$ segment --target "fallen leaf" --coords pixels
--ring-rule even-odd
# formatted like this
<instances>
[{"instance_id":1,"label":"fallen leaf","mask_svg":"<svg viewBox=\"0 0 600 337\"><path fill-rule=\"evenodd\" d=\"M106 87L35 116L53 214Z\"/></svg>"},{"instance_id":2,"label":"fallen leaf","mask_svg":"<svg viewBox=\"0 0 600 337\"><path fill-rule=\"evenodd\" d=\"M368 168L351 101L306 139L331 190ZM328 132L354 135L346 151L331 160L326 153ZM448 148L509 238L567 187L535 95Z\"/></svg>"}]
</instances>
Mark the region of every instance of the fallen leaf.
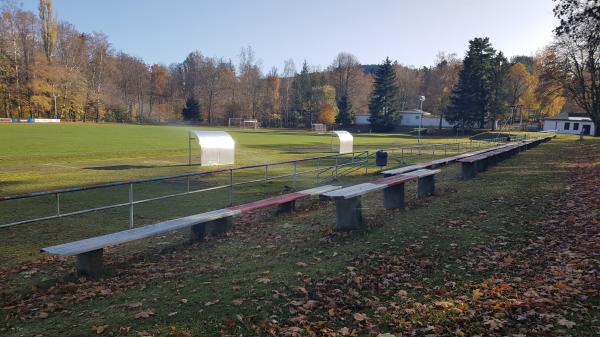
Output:
<instances>
[{"instance_id":1,"label":"fallen leaf","mask_svg":"<svg viewBox=\"0 0 600 337\"><path fill-rule=\"evenodd\" d=\"M366 320L367 319L367 315L365 314L359 313L355 313L353 316L353 318L357 321L361 322Z\"/></svg>"},{"instance_id":2,"label":"fallen leaf","mask_svg":"<svg viewBox=\"0 0 600 337\"><path fill-rule=\"evenodd\" d=\"M569 328L571 328L575 326L577 324L574 322L563 318L559 320L556 322L560 325L565 326Z\"/></svg>"},{"instance_id":3,"label":"fallen leaf","mask_svg":"<svg viewBox=\"0 0 600 337\"><path fill-rule=\"evenodd\" d=\"M153 309L147 309L137 313L134 317L137 318L148 318L151 316L155 315L155 313Z\"/></svg>"},{"instance_id":4,"label":"fallen leaf","mask_svg":"<svg viewBox=\"0 0 600 337\"><path fill-rule=\"evenodd\" d=\"M95 325L91 327L91 330L95 332L97 334L102 334L109 326L110 325L106 325L96 326Z\"/></svg>"}]
</instances>

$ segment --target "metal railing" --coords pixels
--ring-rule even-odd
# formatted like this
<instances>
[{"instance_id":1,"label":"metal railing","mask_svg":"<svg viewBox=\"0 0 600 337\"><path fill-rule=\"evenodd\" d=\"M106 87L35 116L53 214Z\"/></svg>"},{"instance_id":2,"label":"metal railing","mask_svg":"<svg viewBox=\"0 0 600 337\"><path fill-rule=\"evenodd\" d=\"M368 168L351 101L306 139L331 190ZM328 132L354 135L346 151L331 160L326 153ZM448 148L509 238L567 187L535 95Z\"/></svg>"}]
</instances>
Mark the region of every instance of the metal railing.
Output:
<instances>
[{"instance_id":1,"label":"metal railing","mask_svg":"<svg viewBox=\"0 0 600 337\"><path fill-rule=\"evenodd\" d=\"M55 204L55 214L7 223L0 224L0 228L79 215L123 207L129 207L129 228L134 228L134 209L135 205L193 194L211 191L227 189L229 196L229 205L233 205L233 192L235 187L258 183L263 183L278 179L287 178L291 180L292 188L296 188L296 182L302 175L314 174L315 184L334 179L341 175L345 175L364 168L368 165L368 151L361 151L348 154L336 154L295 160L244 166L190 173L121 182L117 182L81 187L60 189L48 191L0 197L0 203L12 200L36 198L46 196L54 196ZM128 192L128 201L74 211L66 212L61 212L61 195L86 191L112 188L126 185ZM187 180L187 189L182 192L163 195L136 200L134 187L146 183L183 179ZM209 179L219 174L226 175L228 182L206 188L192 189L189 180L194 177L205 177ZM236 182L235 178L238 173L249 170L265 172L259 176L255 174L256 178ZM276 167L289 166L291 171L286 172ZM303 166L315 166L308 169Z\"/></svg>"},{"instance_id":2,"label":"metal railing","mask_svg":"<svg viewBox=\"0 0 600 337\"><path fill-rule=\"evenodd\" d=\"M336 154L286 161L236 167L135 180L102 184L82 187L60 189L48 191L0 197L0 204L13 200L38 198L43 197L53 197L55 206L54 214L0 224L0 228L81 215L89 213L125 207L129 210L128 215L129 229L134 227L134 210L136 205L178 197L212 191L227 190L229 205L233 205L234 199L233 195L236 188L249 185L267 183L275 180L286 179L287 183L292 184L291 189L296 189L300 179L308 176L311 183L315 185L357 172L367 174L370 166L374 166L375 151L364 150L347 154ZM428 155L432 156L454 154L492 146L498 143L514 140L506 137L492 139L401 147L393 147L385 149L393 160L403 163L415 157L419 158ZM123 187L127 189L127 200L97 207L66 211L61 206L61 196L93 190L104 190L116 187ZM157 182L173 182L181 179L185 180L183 191L136 199L136 186ZM191 183L192 178L202 178L202 183L213 182L214 186L199 188L192 188ZM250 176L244 180L243 176ZM163 192L162 187L158 192Z\"/></svg>"}]
</instances>

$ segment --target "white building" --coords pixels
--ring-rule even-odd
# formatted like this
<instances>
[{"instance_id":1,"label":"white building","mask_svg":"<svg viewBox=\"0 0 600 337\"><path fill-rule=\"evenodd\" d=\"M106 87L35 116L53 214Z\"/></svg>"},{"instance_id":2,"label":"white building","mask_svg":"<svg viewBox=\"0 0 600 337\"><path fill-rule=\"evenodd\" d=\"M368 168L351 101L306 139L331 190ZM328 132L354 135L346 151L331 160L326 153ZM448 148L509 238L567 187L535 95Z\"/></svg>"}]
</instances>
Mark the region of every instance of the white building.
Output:
<instances>
[{"instance_id":1,"label":"white building","mask_svg":"<svg viewBox=\"0 0 600 337\"><path fill-rule=\"evenodd\" d=\"M543 131L555 131L563 134L590 135L595 133L595 126L591 119L583 113L562 113L556 116L544 118L543 125Z\"/></svg>"},{"instance_id":2,"label":"white building","mask_svg":"<svg viewBox=\"0 0 600 337\"><path fill-rule=\"evenodd\" d=\"M450 128L454 126L454 123L450 123L444 118L443 120L441 116L435 116L430 113L417 110L412 110L410 111L401 111L400 114L401 119L398 125L406 127L417 127L421 126L425 128L430 128L439 127L440 123L440 119L442 119L442 128ZM369 115L355 115L355 123L358 125L369 125ZM421 117L423 119L420 121Z\"/></svg>"}]
</instances>

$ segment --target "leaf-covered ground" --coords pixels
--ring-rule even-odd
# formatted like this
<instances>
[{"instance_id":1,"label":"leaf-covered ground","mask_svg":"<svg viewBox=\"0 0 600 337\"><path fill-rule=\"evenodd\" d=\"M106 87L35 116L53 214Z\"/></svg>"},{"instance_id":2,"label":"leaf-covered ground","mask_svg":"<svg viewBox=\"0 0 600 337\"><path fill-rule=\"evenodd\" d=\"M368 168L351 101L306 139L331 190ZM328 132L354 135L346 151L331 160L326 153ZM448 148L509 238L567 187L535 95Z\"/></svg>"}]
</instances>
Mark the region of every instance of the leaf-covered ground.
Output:
<instances>
[{"instance_id":1,"label":"leaf-covered ground","mask_svg":"<svg viewBox=\"0 0 600 337\"><path fill-rule=\"evenodd\" d=\"M244 219L228 236L193 245L184 244L186 233L171 234L134 245L112 248L106 254L108 273L104 279L97 281L74 278L71 259L44 258L0 270L1 335L18 336L261 336L600 336L600 141L589 140L582 144L570 138L560 138L523 153L468 181L457 180L458 166L446 167L438 180L436 196L420 201L411 199L406 211L383 211L379 194L364 199L364 215L370 227L366 232L338 233L331 230L335 222L332 203L308 203L293 215L274 217L258 214Z\"/></svg>"}]
</instances>

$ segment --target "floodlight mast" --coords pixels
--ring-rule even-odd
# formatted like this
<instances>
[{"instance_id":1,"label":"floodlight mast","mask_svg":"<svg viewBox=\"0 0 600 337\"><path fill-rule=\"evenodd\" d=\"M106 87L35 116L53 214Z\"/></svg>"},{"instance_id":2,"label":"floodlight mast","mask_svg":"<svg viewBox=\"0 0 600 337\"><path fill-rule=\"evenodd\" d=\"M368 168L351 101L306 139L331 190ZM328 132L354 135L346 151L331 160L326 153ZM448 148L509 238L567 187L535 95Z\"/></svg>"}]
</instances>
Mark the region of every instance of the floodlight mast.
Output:
<instances>
[{"instance_id":1,"label":"floodlight mast","mask_svg":"<svg viewBox=\"0 0 600 337\"><path fill-rule=\"evenodd\" d=\"M420 97L419 95L420 105L420 115L419 120L418 139L418 143L420 143L421 135L422 122L423 114L422 106L424 101L426 100L425 96L421 95Z\"/></svg>"}]
</instances>

